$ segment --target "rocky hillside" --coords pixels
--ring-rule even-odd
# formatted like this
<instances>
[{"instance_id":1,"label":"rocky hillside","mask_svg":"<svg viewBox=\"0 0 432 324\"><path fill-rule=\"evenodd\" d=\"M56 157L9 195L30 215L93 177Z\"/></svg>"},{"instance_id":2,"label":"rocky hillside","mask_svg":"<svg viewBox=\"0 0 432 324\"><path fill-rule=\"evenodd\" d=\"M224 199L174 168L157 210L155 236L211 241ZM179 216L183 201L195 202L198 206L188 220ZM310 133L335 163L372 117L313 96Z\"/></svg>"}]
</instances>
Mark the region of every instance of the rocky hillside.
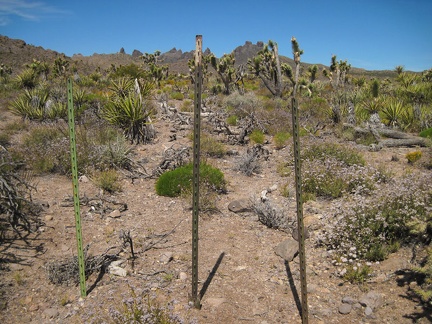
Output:
<instances>
[{"instance_id":1,"label":"rocky hillside","mask_svg":"<svg viewBox=\"0 0 432 324\"><path fill-rule=\"evenodd\" d=\"M0 35L0 63L12 67L14 73L21 71L23 67L34 59L41 61L52 61L65 54L49 49L45 49L42 47L29 44L22 40L12 39L6 36ZM122 47L118 53L101 54L95 53L90 56L85 56L81 54L74 54L71 58L75 63L79 71L87 73L93 71L97 68L104 70L109 68L113 64L117 66L121 65L140 64L141 60L139 58L143 53L136 48L131 54L127 54ZM187 61L193 57L193 51L184 52L180 49L173 48L169 51L161 54L160 59L161 63L168 65L170 73L188 73L188 68ZM254 56L261 49L264 44L261 40L255 44L247 40L244 45L239 46L234 49L236 64L246 64L248 59ZM373 77L385 77L394 76L396 72L390 71L368 71L353 67L349 72L353 75L363 75ZM282 55L280 60L293 66L293 60ZM311 64L303 61L302 66L306 68ZM211 49L207 48L204 52L204 55L211 53ZM327 67L322 64L318 64L320 69Z\"/></svg>"}]
</instances>

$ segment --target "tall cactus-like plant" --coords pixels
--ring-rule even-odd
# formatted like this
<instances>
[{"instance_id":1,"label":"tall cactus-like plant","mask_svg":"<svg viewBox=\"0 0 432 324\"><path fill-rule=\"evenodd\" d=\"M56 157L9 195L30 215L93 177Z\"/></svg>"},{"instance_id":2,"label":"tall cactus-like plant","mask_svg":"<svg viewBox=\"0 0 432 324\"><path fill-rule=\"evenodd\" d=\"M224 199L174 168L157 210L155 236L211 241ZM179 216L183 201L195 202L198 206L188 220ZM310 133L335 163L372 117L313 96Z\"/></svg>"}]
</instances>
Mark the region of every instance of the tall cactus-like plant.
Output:
<instances>
[{"instance_id":1,"label":"tall cactus-like plant","mask_svg":"<svg viewBox=\"0 0 432 324\"><path fill-rule=\"evenodd\" d=\"M244 73L243 72L243 66L235 67L235 55L233 51L232 53L228 54L224 54L219 60L213 55L210 56L210 62L211 66L215 69L218 74L224 85L224 94L229 95L233 87L239 88L239 83L243 84Z\"/></svg>"},{"instance_id":2,"label":"tall cactus-like plant","mask_svg":"<svg viewBox=\"0 0 432 324\"><path fill-rule=\"evenodd\" d=\"M285 63L280 63L278 51L278 46L276 42L269 40L269 42L263 46L263 49L253 58L248 60L247 64L250 71L261 79L265 86L271 93L274 97L282 97L283 91L285 87L283 83L282 76L287 77L292 83L294 86L295 82L291 66Z\"/></svg>"}]
</instances>

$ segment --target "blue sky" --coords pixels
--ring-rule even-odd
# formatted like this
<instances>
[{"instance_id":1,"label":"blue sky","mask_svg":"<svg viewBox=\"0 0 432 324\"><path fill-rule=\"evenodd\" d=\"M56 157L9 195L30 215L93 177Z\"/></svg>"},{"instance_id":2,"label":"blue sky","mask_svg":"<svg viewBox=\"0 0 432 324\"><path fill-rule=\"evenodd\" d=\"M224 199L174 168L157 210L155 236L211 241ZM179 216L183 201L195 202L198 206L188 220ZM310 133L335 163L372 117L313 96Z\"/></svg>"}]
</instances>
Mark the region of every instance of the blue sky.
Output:
<instances>
[{"instance_id":1,"label":"blue sky","mask_svg":"<svg viewBox=\"0 0 432 324\"><path fill-rule=\"evenodd\" d=\"M150 53L158 50L165 52L175 47L184 51L195 49L195 35L203 34L203 49L208 47L219 57L248 41L252 42L273 40L278 43L280 54L291 57L290 38L295 36L304 52L302 62L329 64L331 56L335 54L338 59L346 60L353 66L370 70L393 69L398 65L403 65L406 70L421 71L432 68L432 0L426 0L225 0L213 1L161 0L157 1L139 0L67 0L0 0L0 35L21 39L30 44L55 50L70 56L77 52L87 56L96 53L116 53L122 46L129 55L135 49Z\"/></svg>"}]
</instances>

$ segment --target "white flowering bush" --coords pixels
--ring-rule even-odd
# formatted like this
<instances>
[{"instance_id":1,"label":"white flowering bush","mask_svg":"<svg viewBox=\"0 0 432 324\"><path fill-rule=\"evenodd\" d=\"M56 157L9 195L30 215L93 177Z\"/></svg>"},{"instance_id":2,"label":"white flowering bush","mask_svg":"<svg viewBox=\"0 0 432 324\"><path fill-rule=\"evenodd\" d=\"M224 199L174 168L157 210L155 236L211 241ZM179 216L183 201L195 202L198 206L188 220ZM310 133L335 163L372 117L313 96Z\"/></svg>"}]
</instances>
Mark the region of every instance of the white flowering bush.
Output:
<instances>
[{"instance_id":1,"label":"white flowering bush","mask_svg":"<svg viewBox=\"0 0 432 324\"><path fill-rule=\"evenodd\" d=\"M402 179L394 180L390 183L380 185L379 190L375 190L373 196L364 196L357 194L353 195L353 200L334 203L334 209L331 217L320 238L322 243L342 258L350 262L359 259L373 261L377 261L385 259L389 253L394 252L400 245L419 238L424 234L421 229L426 229L426 225L431 216L432 208L432 176L417 177L413 174Z\"/></svg>"}]
</instances>

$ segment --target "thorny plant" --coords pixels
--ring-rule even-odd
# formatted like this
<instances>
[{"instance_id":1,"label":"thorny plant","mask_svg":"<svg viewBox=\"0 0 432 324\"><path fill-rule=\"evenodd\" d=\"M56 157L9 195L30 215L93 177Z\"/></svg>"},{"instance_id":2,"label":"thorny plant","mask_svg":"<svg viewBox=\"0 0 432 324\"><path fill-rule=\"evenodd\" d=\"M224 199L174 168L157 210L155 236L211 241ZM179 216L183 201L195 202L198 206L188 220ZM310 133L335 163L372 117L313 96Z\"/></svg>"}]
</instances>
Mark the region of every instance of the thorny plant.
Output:
<instances>
[{"instance_id":1,"label":"thorny plant","mask_svg":"<svg viewBox=\"0 0 432 324\"><path fill-rule=\"evenodd\" d=\"M19 225L30 232L32 224L38 224L33 222L32 216L37 216L40 210L39 206L32 201L31 192L35 188L31 183L31 173L20 174L19 169L23 166L20 163L13 161L7 150L0 146L0 222L2 223L6 222L16 230ZM2 230L1 237L3 237L3 230L7 227L1 226Z\"/></svg>"}]
</instances>

